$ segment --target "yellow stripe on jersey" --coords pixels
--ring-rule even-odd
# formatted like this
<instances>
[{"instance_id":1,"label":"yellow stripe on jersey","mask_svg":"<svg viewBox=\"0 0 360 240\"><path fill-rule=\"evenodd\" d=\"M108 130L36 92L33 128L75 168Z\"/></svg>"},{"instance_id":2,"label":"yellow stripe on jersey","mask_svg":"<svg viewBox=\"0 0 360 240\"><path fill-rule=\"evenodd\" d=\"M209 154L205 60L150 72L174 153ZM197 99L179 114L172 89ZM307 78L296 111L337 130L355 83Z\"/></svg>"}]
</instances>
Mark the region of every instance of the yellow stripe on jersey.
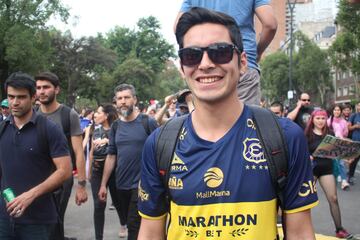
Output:
<instances>
[{"instance_id":1,"label":"yellow stripe on jersey","mask_svg":"<svg viewBox=\"0 0 360 240\"><path fill-rule=\"evenodd\" d=\"M276 226L276 199L268 201L256 202L224 203L220 203L197 206L182 206L171 202L171 220L168 232L168 240L177 240L211 239L215 240L224 239L251 239L272 240L276 239L276 235L277 231Z\"/></svg>"},{"instance_id":2,"label":"yellow stripe on jersey","mask_svg":"<svg viewBox=\"0 0 360 240\"><path fill-rule=\"evenodd\" d=\"M167 213L163 214L164 215L154 217L144 214L139 211L138 210L139 215L144 218L152 220L159 220L165 218L167 215Z\"/></svg>"},{"instance_id":3,"label":"yellow stripe on jersey","mask_svg":"<svg viewBox=\"0 0 360 240\"><path fill-rule=\"evenodd\" d=\"M288 210L284 210L284 212L288 214L295 213L307 210L312 208L318 205L319 201L317 201L313 203L305 206L303 206L299 208Z\"/></svg>"}]
</instances>

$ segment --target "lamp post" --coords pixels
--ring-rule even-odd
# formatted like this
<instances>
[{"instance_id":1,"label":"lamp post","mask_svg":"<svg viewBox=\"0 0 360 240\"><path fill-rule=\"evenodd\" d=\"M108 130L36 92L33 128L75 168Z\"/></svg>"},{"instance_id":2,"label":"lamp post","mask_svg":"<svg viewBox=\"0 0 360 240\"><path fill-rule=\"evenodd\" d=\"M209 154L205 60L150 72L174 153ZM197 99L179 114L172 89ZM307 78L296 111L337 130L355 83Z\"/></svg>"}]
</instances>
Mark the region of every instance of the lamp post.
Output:
<instances>
[{"instance_id":1,"label":"lamp post","mask_svg":"<svg viewBox=\"0 0 360 240\"><path fill-rule=\"evenodd\" d=\"M293 98L293 92L292 73L292 65L293 61L292 57L293 53L293 14L296 2L298 1L296 0L287 0L288 7L290 11L290 40L289 65L289 77L288 75L289 81L289 88L288 95L289 103L291 103L291 101Z\"/></svg>"}]
</instances>

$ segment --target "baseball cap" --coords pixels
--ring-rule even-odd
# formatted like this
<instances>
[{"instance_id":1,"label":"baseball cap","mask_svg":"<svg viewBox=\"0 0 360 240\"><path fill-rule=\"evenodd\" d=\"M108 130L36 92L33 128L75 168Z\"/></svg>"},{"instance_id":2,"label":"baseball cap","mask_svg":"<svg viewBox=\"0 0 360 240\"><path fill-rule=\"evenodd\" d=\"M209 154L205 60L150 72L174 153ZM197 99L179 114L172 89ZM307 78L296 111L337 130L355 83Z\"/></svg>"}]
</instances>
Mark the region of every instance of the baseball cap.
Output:
<instances>
[{"instance_id":1,"label":"baseball cap","mask_svg":"<svg viewBox=\"0 0 360 240\"><path fill-rule=\"evenodd\" d=\"M2 99L1 106L4 107L8 108L8 99L4 99L3 101Z\"/></svg>"}]
</instances>

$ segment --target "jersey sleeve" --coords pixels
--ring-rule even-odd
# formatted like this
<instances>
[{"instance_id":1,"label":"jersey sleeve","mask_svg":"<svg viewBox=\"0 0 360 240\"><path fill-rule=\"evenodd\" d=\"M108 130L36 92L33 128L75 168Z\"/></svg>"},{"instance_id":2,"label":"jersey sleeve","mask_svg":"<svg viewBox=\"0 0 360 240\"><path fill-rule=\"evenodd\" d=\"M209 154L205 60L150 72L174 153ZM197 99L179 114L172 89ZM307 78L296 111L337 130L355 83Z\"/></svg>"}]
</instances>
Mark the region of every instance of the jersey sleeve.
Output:
<instances>
[{"instance_id":1,"label":"jersey sleeve","mask_svg":"<svg viewBox=\"0 0 360 240\"><path fill-rule=\"evenodd\" d=\"M117 149L115 139L116 141L116 130L117 130L119 123L120 125L120 120L116 120L111 126L111 128L109 132L109 142L107 152L108 150L108 154L112 155L116 155L117 153Z\"/></svg>"},{"instance_id":2,"label":"jersey sleeve","mask_svg":"<svg viewBox=\"0 0 360 240\"><path fill-rule=\"evenodd\" d=\"M316 187L313 175L307 141L301 128L296 124L285 118L281 118L280 123L283 128L286 141L288 145L288 151L289 155L288 164L288 177L284 195L284 209L285 213L293 213L303 211L312 208L318 204L318 200Z\"/></svg>"},{"instance_id":3,"label":"jersey sleeve","mask_svg":"<svg viewBox=\"0 0 360 240\"><path fill-rule=\"evenodd\" d=\"M71 109L70 114L70 135L73 136L77 136L82 135L83 132L82 131L80 125L80 120L79 116L74 109Z\"/></svg>"},{"instance_id":4,"label":"jersey sleeve","mask_svg":"<svg viewBox=\"0 0 360 240\"><path fill-rule=\"evenodd\" d=\"M255 7L254 5L255 9L261 6L265 5L269 5L270 3L270 1L268 0L256 0L255 3Z\"/></svg>"},{"instance_id":5,"label":"jersey sleeve","mask_svg":"<svg viewBox=\"0 0 360 240\"><path fill-rule=\"evenodd\" d=\"M143 149L141 165L141 174L139 186L138 203L138 207L139 213L142 217L152 219L158 219L162 218L167 215L168 209L166 199L166 190L163 185L157 166L155 155L155 144L160 129L157 129L148 137L146 141Z\"/></svg>"},{"instance_id":6,"label":"jersey sleeve","mask_svg":"<svg viewBox=\"0 0 360 240\"><path fill-rule=\"evenodd\" d=\"M47 122L47 136L50 153L51 158L55 158L59 157L68 156L70 155L67 140L64 134L59 125L49 120Z\"/></svg>"}]
</instances>

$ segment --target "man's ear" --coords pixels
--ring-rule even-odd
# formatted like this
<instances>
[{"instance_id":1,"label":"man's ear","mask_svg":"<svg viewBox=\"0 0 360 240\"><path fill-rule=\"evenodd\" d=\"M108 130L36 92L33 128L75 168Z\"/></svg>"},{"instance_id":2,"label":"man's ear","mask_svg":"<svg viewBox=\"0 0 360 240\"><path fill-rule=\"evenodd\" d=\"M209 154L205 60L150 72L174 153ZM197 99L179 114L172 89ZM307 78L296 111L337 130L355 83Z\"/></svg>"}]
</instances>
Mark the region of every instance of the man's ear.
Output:
<instances>
[{"instance_id":1,"label":"man's ear","mask_svg":"<svg viewBox=\"0 0 360 240\"><path fill-rule=\"evenodd\" d=\"M60 92L60 88L61 87L57 86L55 88L55 93L57 96Z\"/></svg>"},{"instance_id":2,"label":"man's ear","mask_svg":"<svg viewBox=\"0 0 360 240\"><path fill-rule=\"evenodd\" d=\"M242 76L246 71L247 71L248 67L247 57L245 52L242 52L239 56L239 62L240 72Z\"/></svg>"}]
</instances>

